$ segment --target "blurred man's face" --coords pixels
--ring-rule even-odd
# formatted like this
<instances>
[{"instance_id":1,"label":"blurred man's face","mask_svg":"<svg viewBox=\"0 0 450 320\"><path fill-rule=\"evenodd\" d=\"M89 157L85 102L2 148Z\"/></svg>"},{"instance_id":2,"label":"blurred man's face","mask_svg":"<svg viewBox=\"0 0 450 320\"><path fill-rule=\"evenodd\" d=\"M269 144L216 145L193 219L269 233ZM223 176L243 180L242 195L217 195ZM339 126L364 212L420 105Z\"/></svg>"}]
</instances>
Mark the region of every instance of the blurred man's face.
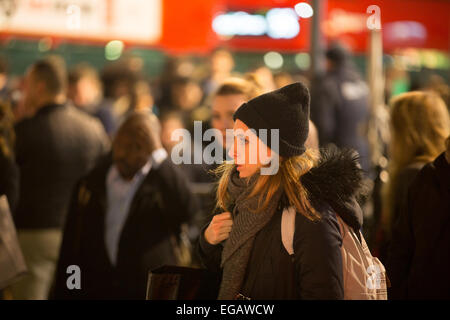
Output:
<instances>
[{"instance_id":1,"label":"blurred man's face","mask_svg":"<svg viewBox=\"0 0 450 320\"><path fill-rule=\"evenodd\" d=\"M100 90L94 80L88 77L82 77L77 83L73 84L69 89L69 97L73 101L75 105L82 108L89 107L95 104L100 96Z\"/></svg>"},{"instance_id":2,"label":"blurred man's face","mask_svg":"<svg viewBox=\"0 0 450 320\"><path fill-rule=\"evenodd\" d=\"M226 138L226 129L233 129L234 124L233 115L236 110L246 101L246 97L242 94L232 94L230 95L220 96L216 96L213 101L212 106L212 115L211 124L213 128L221 131L223 139L222 145L225 149L227 143Z\"/></svg>"},{"instance_id":3,"label":"blurred man's face","mask_svg":"<svg viewBox=\"0 0 450 320\"><path fill-rule=\"evenodd\" d=\"M183 85L175 85L172 92L173 96L174 104L182 110L186 110L188 111L193 109L199 105L201 101L202 97L202 91L199 85L195 83L191 82Z\"/></svg>"},{"instance_id":4,"label":"blurred man's face","mask_svg":"<svg viewBox=\"0 0 450 320\"><path fill-rule=\"evenodd\" d=\"M230 53L226 52L218 51L212 56L211 60L211 64L212 72L215 73L229 73L233 70L234 66L234 63L233 58Z\"/></svg>"},{"instance_id":5,"label":"blurred man's face","mask_svg":"<svg viewBox=\"0 0 450 320\"><path fill-rule=\"evenodd\" d=\"M174 140L171 139L172 134L175 130L184 129L184 126L181 120L177 118L170 118L165 120L162 124L161 139L163 145L166 150L166 151L171 152L174 146L178 144L178 141Z\"/></svg>"},{"instance_id":6,"label":"blurred man's face","mask_svg":"<svg viewBox=\"0 0 450 320\"><path fill-rule=\"evenodd\" d=\"M335 66L333 62L329 59L326 59L325 66L327 72L330 72L334 70Z\"/></svg>"},{"instance_id":7,"label":"blurred man's face","mask_svg":"<svg viewBox=\"0 0 450 320\"><path fill-rule=\"evenodd\" d=\"M138 130L126 130L120 129L113 142L113 162L123 179L127 180L131 180L135 175L147 162L151 154L149 139L146 139L144 134Z\"/></svg>"}]
</instances>

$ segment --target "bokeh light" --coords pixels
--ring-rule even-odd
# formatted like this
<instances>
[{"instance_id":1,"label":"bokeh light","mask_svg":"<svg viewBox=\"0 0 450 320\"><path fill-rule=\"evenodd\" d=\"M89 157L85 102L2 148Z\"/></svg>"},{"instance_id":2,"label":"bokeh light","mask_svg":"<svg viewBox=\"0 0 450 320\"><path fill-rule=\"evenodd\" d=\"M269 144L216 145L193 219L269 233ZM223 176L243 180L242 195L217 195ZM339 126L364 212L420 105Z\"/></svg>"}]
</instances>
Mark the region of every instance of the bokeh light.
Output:
<instances>
[{"instance_id":1,"label":"bokeh light","mask_svg":"<svg viewBox=\"0 0 450 320\"><path fill-rule=\"evenodd\" d=\"M272 69L278 69L282 67L284 62L283 58L281 54L277 52L272 51L267 53L264 56L264 62L266 65L268 67Z\"/></svg>"},{"instance_id":2,"label":"bokeh light","mask_svg":"<svg viewBox=\"0 0 450 320\"><path fill-rule=\"evenodd\" d=\"M309 18L313 16L313 9L309 4L305 2L303 2L296 4L295 7L294 6L296 12L300 18Z\"/></svg>"},{"instance_id":3,"label":"bokeh light","mask_svg":"<svg viewBox=\"0 0 450 320\"><path fill-rule=\"evenodd\" d=\"M118 40L113 40L108 43L105 47L105 57L106 59L111 61L119 59L121 56L124 48L124 44L122 41Z\"/></svg>"}]
</instances>

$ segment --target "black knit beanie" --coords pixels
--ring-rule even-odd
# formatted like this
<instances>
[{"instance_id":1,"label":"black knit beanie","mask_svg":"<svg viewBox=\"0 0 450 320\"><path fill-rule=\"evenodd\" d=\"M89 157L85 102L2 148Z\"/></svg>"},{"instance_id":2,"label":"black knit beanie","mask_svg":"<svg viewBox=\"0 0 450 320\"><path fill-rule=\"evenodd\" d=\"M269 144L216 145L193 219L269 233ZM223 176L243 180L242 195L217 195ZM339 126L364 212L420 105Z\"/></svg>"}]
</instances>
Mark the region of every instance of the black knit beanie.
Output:
<instances>
[{"instance_id":1,"label":"black knit beanie","mask_svg":"<svg viewBox=\"0 0 450 320\"><path fill-rule=\"evenodd\" d=\"M274 91L261 95L241 105L233 115L234 120L239 119L247 125L251 129L255 129L259 138L259 129L268 129L267 136L267 141L260 139L271 148L272 143L270 138L271 136L269 129L279 129L279 155L283 157L289 157L301 155L305 152L304 144L308 136L309 128L309 115L310 97L308 89L302 83L298 82L286 86Z\"/></svg>"}]
</instances>

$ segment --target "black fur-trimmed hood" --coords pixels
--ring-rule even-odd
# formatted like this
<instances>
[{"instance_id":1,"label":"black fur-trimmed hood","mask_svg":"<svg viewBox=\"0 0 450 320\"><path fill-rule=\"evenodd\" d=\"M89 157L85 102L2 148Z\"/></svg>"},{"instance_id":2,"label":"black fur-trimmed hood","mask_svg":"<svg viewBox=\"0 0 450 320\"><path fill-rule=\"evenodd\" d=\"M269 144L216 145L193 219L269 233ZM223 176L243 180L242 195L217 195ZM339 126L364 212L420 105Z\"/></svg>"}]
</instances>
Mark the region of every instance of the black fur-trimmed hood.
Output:
<instances>
[{"instance_id":1,"label":"black fur-trimmed hood","mask_svg":"<svg viewBox=\"0 0 450 320\"><path fill-rule=\"evenodd\" d=\"M316 208L327 204L350 226L356 231L362 227L363 221L363 213L357 201L365 192L365 188L363 180L363 171L358 162L358 155L354 150L348 149L339 150L335 147L324 149L321 150L319 163L301 178L302 183L308 191L311 202Z\"/></svg>"}]
</instances>

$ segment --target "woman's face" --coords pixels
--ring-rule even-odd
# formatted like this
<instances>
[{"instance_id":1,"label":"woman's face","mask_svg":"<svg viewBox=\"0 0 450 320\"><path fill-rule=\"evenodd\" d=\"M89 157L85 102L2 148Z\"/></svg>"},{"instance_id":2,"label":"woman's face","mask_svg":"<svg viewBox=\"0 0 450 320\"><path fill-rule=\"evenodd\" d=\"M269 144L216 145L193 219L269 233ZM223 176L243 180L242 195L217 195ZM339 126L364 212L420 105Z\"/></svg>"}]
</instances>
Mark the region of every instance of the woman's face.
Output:
<instances>
[{"instance_id":1,"label":"woman's face","mask_svg":"<svg viewBox=\"0 0 450 320\"><path fill-rule=\"evenodd\" d=\"M233 129L234 124L233 117L234 112L246 101L244 94L231 94L233 95L217 96L213 99L212 110L212 117L211 124L213 128L218 130L222 133L223 139L222 144L225 148L226 144L226 129Z\"/></svg>"},{"instance_id":2,"label":"woman's face","mask_svg":"<svg viewBox=\"0 0 450 320\"><path fill-rule=\"evenodd\" d=\"M268 163L271 156L271 149L264 144L257 136L256 134L249 130L248 126L243 122L241 120L237 119L234 125L234 139L233 144L229 151L229 156L233 158L236 165L240 178L246 178L251 176Z\"/></svg>"}]
</instances>

